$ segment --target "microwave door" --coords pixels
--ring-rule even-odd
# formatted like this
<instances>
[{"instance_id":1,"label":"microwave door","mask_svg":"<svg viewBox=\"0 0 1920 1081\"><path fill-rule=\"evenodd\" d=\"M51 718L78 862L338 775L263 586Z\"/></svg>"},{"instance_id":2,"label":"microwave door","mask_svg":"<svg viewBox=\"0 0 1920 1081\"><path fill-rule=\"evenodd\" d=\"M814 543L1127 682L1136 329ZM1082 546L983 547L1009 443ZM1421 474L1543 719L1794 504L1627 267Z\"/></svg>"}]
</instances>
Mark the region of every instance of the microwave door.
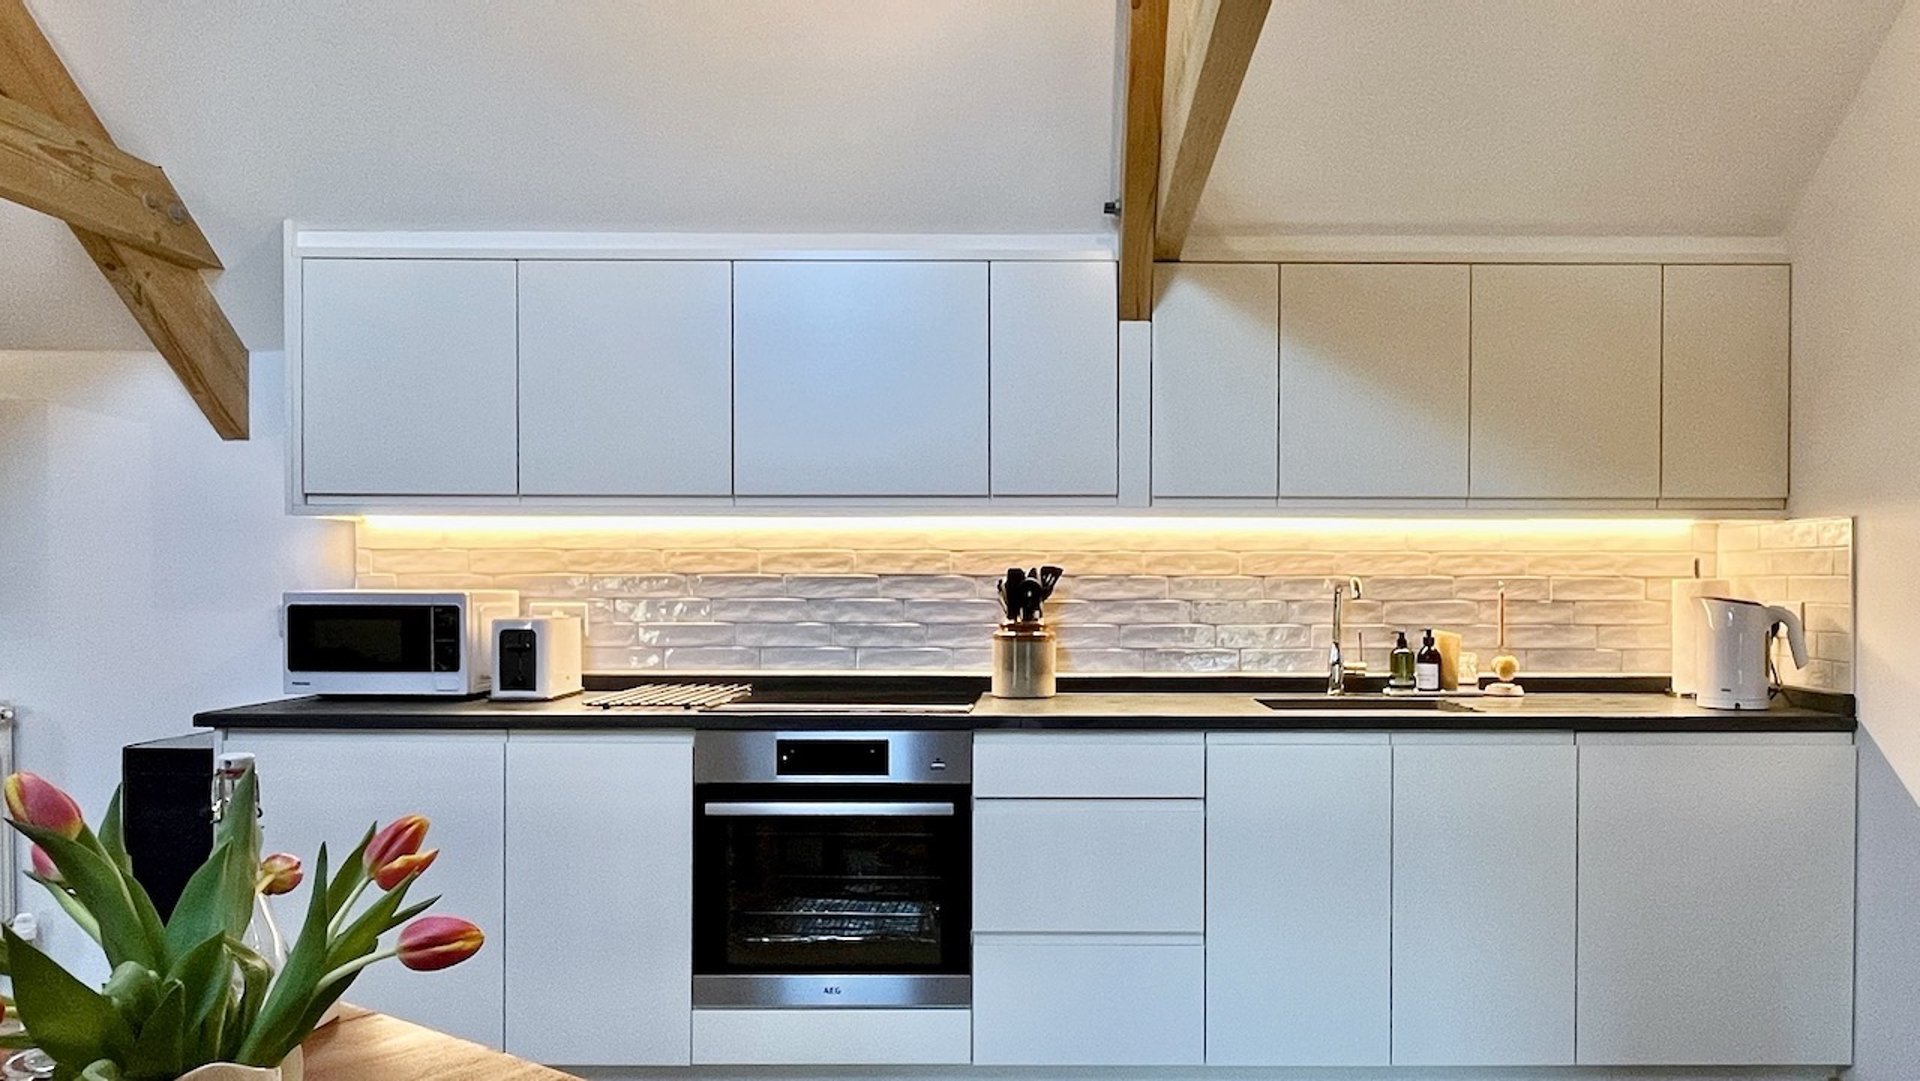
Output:
<instances>
[{"instance_id":1,"label":"microwave door","mask_svg":"<svg viewBox=\"0 0 1920 1081\"><path fill-rule=\"evenodd\" d=\"M428 672L433 670L433 607L417 605L334 605L290 604L287 608L287 668L295 673L359 672Z\"/></svg>"}]
</instances>

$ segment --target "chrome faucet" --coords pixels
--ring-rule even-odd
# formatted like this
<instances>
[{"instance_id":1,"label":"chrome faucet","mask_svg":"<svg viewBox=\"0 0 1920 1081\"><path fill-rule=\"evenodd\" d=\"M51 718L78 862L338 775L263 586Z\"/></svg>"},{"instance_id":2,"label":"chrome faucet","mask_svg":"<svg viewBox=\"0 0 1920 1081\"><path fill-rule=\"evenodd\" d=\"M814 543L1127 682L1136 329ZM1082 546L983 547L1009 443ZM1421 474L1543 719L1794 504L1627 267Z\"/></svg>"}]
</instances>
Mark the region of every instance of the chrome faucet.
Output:
<instances>
[{"instance_id":1,"label":"chrome faucet","mask_svg":"<svg viewBox=\"0 0 1920 1081\"><path fill-rule=\"evenodd\" d=\"M1350 665L1346 662L1343 650L1343 598L1350 592L1352 598L1357 600L1363 597L1362 583L1359 578L1349 576L1345 582L1335 582L1332 588L1332 639L1329 651L1329 676L1327 694L1332 695L1346 694L1346 677L1349 671L1359 675L1366 675L1367 667L1363 659Z\"/></svg>"}]
</instances>

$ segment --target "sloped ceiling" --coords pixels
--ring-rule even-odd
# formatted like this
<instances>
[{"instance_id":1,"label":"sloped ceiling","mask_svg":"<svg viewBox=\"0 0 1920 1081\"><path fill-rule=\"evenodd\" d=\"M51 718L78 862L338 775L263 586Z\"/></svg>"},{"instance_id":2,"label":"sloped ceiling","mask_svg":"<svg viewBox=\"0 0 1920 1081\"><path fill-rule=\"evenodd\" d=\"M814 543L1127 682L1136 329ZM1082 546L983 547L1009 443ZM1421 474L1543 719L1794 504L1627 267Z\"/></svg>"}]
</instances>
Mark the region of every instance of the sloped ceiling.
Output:
<instances>
[{"instance_id":1,"label":"sloped ceiling","mask_svg":"<svg viewBox=\"0 0 1920 1081\"><path fill-rule=\"evenodd\" d=\"M214 289L249 347L275 348L281 340L281 221L345 228L597 229L651 231L1097 232L1108 227L1117 11L1113 0L305 0L29 0L29 5L110 130L125 148L164 166L228 265ZM140 348L145 339L61 226L28 211L0 203L0 348Z\"/></svg>"},{"instance_id":2,"label":"sloped ceiling","mask_svg":"<svg viewBox=\"0 0 1920 1081\"><path fill-rule=\"evenodd\" d=\"M1195 232L1232 235L1353 234L1777 236L1904 0L1275 0L1196 218Z\"/></svg>"},{"instance_id":3,"label":"sloped ceiling","mask_svg":"<svg viewBox=\"0 0 1920 1081\"><path fill-rule=\"evenodd\" d=\"M272 0L27 0L109 127L129 150L164 165L228 264L214 288L250 347L281 344L281 220L344 228L597 229L648 231L1093 232L1109 227L1099 208L1112 195L1116 34L1126 0ZM1201 207L1195 234L1300 233L1722 235L1778 233L1902 0L1277 0ZM60 224L0 202L0 348L139 349L145 340Z\"/></svg>"}]
</instances>

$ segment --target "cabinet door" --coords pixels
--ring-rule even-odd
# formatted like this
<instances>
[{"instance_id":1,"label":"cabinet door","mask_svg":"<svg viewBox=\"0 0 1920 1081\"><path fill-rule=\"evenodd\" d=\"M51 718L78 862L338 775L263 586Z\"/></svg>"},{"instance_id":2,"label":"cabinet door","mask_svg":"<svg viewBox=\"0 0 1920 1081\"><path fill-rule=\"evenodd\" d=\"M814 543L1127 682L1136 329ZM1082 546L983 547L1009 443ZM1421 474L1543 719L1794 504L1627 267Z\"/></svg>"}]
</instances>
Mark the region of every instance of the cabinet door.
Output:
<instances>
[{"instance_id":1,"label":"cabinet door","mask_svg":"<svg viewBox=\"0 0 1920 1081\"><path fill-rule=\"evenodd\" d=\"M1201 932L1204 926L1205 804L1199 800L1033 800L977 800L974 813L975 848L974 927L981 931L1050 932Z\"/></svg>"},{"instance_id":2,"label":"cabinet door","mask_svg":"<svg viewBox=\"0 0 1920 1081\"><path fill-rule=\"evenodd\" d=\"M1578 1061L1582 1064L1835 1065L1851 1061L1855 749L1846 737L1583 737L1580 750Z\"/></svg>"},{"instance_id":3,"label":"cabinet door","mask_svg":"<svg viewBox=\"0 0 1920 1081\"><path fill-rule=\"evenodd\" d=\"M1212 737L1208 746L1207 889L1207 1062L1216 1065L1281 1066L1383 1066L1389 1062L1392 763L1385 736L1353 737Z\"/></svg>"},{"instance_id":4,"label":"cabinet door","mask_svg":"<svg viewBox=\"0 0 1920 1081\"><path fill-rule=\"evenodd\" d=\"M309 259L302 261L301 428L304 492L323 495L513 495L516 490L516 263L493 260Z\"/></svg>"},{"instance_id":5,"label":"cabinet door","mask_svg":"<svg viewBox=\"0 0 1920 1081\"><path fill-rule=\"evenodd\" d=\"M990 267L991 361L991 465L993 494L1029 496L1116 496L1118 492L1118 320L1114 262L994 262Z\"/></svg>"},{"instance_id":6,"label":"cabinet door","mask_svg":"<svg viewBox=\"0 0 1920 1081\"><path fill-rule=\"evenodd\" d=\"M987 265L979 262L745 262L735 265L735 353L736 493L745 496L983 496L988 494L988 354Z\"/></svg>"},{"instance_id":7,"label":"cabinet door","mask_svg":"<svg viewBox=\"0 0 1920 1081\"><path fill-rule=\"evenodd\" d=\"M1471 495L1482 498L1655 499L1660 493L1660 268L1656 266L1483 265L1473 267Z\"/></svg>"},{"instance_id":8,"label":"cabinet door","mask_svg":"<svg viewBox=\"0 0 1920 1081\"><path fill-rule=\"evenodd\" d=\"M389 960L362 971L347 995L349 1001L496 1048L503 1046L505 927L503 908L505 737L498 733L245 732L228 734L226 750L255 753L260 780L264 843L268 851L292 851L308 863L310 885L276 902L280 925L292 935L307 904L319 847L324 843L336 869L370 825L417 812L433 821L426 846L442 853L413 889L412 899L442 898L433 913L469 918L483 930L488 942L476 956L454 968L432 973L413 972Z\"/></svg>"},{"instance_id":9,"label":"cabinet door","mask_svg":"<svg viewBox=\"0 0 1920 1081\"><path fill-rule=\"evenodd\" d=\"M1785 266L1669 266L1664 269L1663 496L1676 499L1783 500L1788 496L1789 268Z\"/></svg>"},{"instance_id":10,"label":"cabinet door","mask_svg":"<svg viewBox=\"0 0 1920 1081\"><path fill-rule=\"evenodd\" d=\"M612 496L728 496L732 489L732 393L731 268L726 262L537 262L520 266L519 471L521 494Z\"/></svg>"},{"instance_id":11,"label":"cabinet door","mask_svg":"<svg viewBox=\"0 0 1920 1081\"><path fill-rule=\"evenodd\" d=\"M1282 267L1280 331L1280 496L1301 497L1463 498L1467 497L1470 319L1470 271L1465 265L1302 265Z\"/></svg>"},{"instance_id":12,"label":"cabinet door","mask_svg":"<svg viewBox=\"0 0 1920 1081\"><path fill-rule=\"evenodd\" d=\"M1563 1065L1573 1063L1576 863L1576 751L1569 734L1505 735L1475 733L1456 742L1414 742L1396 736L1393 788L1393 1061L1395 1065Z\"/></svg>"},{"instance_id":13,"label":"cabinet door","mask_svg":"<svg viewBox=\"0 0 1920 1081\"><path fill-rule=\"evenodd\" d=\"M1277 494L1279 269L1275 266L1246 264L1163 264L1156 267L1156 298L1152 328L1152 490L1155 497L1275 498Z\"/></svg>"},{"instance_id":14,"label":"cabinet door","mask_svg":"<svg viewBox=\"0 0 1920 1081\"><path fill-rule=\"evenodd\" d=\"M974 1062L978 1065L1141 1066L1200 1065L1204 1057L1204 972L1208 950L1199 936L978 935L974 955Z\"/></svg>"},{"instance_id":15,"label":"cabinet door","mask_svg":"<svg viewBox=\"0 0 1920 1081\"><path fill-rule=\"evenodd\" d=\"M506 951L507 1051L550 1063L614 1066L687 1065L691 1060L691 734L682 733L565 734L528 736L514 733L507 747L506 914L514 936Z\"/></svg>"}]
</instances>

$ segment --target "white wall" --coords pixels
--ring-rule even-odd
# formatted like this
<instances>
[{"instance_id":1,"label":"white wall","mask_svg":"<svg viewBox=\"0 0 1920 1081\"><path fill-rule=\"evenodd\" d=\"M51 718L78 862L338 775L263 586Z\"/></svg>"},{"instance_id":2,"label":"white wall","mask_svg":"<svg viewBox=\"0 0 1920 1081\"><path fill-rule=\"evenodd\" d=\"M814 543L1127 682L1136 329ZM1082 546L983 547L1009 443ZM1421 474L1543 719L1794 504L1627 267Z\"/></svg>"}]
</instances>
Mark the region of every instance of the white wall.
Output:
<instances>
[{"instance_id":1,"label":"white wall","mask_svg":"<svg viewBox=\"0 0 1920 1081\"><path fill-rule=\"evenodd\" d=\"M1793 513L1797 516L1857 514L1858 686L1866 724L1910 789L1920 791L1920 668L1915 662L1915 617L1920 614L1920 472L1911 467L1920 451L1920 242L1920 25L1920 5L1910 4L1896 24L1800 203L1789 235L1794 263L1793 359Z\"/></svg>"},{"instance_id":2,"label":"white wall","mask_svg":"<svg viewBox=\"0 0 1920 1081\"><path fill-rule=\"evenodd\" d=\"M282 590L351 584L352 529L347 523L288 517L284 510L284 414L279 354L256 355L253 362L253 440L239 444L219 441L160 357L154 354L0 353L0 698L17 706L19 764L67 786L96 819L118 780L119 748L127 742L183 733L195 711L279 696L277 598ZM22 899L51 929L50 947L69 963L92 958L91 948L34 885L22 884Z\"/></svg>"},{"instance_id":3,"label":"white wall","mask_svg":"<svg viewBox=\"0 0 1920 1081\"><path fill-rule=\"evenodd\" d=\"M1912 794L1920 791L1920 665L1916 665L1916 618L1920 613L1920 473L1913 468L1920 446L1920 231L1920 3L1908 1L1798 206L1789 237L1794 257L1793 512L1801 515L1856 514L1856 686L1861 718L1871 737L1862 741L1855 1079L1859 1081L1909 1081L1920 1074L1920 1034L1913 1029L1915 930L1920 924L1920 896L1912 889L1920 862L1920 816Z\"/></svg>"}]
</instances>

